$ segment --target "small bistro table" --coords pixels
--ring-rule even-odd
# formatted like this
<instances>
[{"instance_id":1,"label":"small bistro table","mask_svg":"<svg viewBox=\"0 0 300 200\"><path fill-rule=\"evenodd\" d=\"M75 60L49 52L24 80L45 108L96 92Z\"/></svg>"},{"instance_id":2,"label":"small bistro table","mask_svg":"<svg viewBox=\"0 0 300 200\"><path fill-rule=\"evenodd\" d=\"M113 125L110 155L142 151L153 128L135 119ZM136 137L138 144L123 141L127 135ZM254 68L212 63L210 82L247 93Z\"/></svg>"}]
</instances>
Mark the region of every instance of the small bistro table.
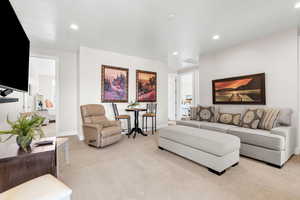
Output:
<instances>
[{"instance_id":1,"label":"small bistro table","mask_svg":"<svg viewBox=\"0 0 300 200\"><path fill-rule=\"evenodd\" d=\"M134 128L127 134L129 138L130 136L130 135L134 133L133 139L134 138L136 137L136 134L140 134L144 136L147 136L147 133L146 135L140 127L139 129L139 112L142 111L147 111L147 109L143 108L126 108L128 109L124 109L128 112L134 112L135 116L135 119Z\"/></svg>"}]
</instances>

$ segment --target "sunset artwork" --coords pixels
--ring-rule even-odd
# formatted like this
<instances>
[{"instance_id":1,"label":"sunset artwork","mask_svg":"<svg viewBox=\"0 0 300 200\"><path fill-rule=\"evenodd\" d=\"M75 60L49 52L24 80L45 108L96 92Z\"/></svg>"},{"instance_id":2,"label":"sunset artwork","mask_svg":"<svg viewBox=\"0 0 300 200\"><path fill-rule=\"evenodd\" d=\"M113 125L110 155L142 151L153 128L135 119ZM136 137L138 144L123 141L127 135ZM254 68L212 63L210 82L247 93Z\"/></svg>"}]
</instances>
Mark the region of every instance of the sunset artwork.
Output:
<instances>
[{"instance_id":1,"label":"sunset artwork","mask_svg":"<svg viewBox=\"0 0 300 200\"><path fill-rule=\"evenodd\" d=\"M106 66L102 66L102 88L101 86L102 92L102 102L128 102L128 69Z\"/></svg>"},{"instance_id":2,"label":"sunset artwork","mask_svg":"<svg viewBox=\"0 0 300 200\"><path fill-rule=\"evenodd\" d=\"M254 74L256 75L251 75L239 77L225 79L215 80L213 82L213 100L214 104L265 104L265 74Z\"/></svg>"},{"instance_id":3,"label":"sunset artwork","mask_svg":"<svg viewBox=\"0 0 300 200\"><path fill-rule=\"evenodd\" d=\"M156 72L149 72L145 71L137 70L136 74L136 78L137 90L136 88L137 94L137 101L140 102L156 102L157 94L157 76Z\"/></svg>"}]
</instances>

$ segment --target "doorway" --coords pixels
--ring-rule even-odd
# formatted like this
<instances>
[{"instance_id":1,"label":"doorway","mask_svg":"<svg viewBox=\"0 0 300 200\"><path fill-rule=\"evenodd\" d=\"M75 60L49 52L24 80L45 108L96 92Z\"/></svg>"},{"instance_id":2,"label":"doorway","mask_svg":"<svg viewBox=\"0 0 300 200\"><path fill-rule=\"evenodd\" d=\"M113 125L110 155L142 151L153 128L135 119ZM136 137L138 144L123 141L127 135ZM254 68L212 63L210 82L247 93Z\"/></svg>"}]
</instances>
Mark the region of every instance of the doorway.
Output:
<instances>
[{"instance_id":1,"label":"doorway","mask_svg":"<svg viewBox=\"0 0 300 200\"><path fill-rule=\"evenodd\" d=\"M29 63L29 91L26 96L25 105L25 112L30 112L35 113L45 118L43 126L45 132L47 137L56 136L57 130L58 101L57 93L58 95L57 72L56 68L57 66L57 61L55 58L41 57L31 56Z\"/></svg>"},{"instance_id":2,"label":"doorway","mask_svg":"<svg viewBox=\"0 0 300 200\"><path fill-rule=\"evenodd\" d=\"M179 87L176 88L179 88L179 110L178 108L179 114L179 119L186 119L189 117L190 113L190 109L193 104L193 73L191 72L187 72L189 73L184 73L179 75Z\"/></svg>"}]
</instances>

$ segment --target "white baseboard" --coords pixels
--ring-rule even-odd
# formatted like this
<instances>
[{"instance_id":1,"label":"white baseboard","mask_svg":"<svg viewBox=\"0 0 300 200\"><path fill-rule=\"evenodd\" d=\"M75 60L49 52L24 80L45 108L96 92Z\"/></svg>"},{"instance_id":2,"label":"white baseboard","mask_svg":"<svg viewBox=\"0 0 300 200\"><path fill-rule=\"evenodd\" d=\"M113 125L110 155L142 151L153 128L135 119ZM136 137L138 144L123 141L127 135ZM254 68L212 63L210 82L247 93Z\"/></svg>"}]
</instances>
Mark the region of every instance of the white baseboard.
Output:
<instances>
[{"instance_id":1,"label":"white baseboard","mask_svg":"<svg viewBox=\"0 0 300 200\"><path fill-rule=\"evenodd\" d=\"M56 135L59 136L67 136L78 135L78 132L75 130L71 130L67 131L61 131Z\"/></svg>"},{"instance_id":2,"label":"white baseboard","mask_svg":"<svg viewBox=\"0 0 300 200\"><path fill-rule=\"evenodd\" d=\"M78 135L79 140L81 141L85 140L84 139L83 135Z\"/></svg>"},{"instance_id":3,"label":"white baseboard","mask_svg":"<svg viewBox=\"0 0 300 200\"><path fill-rule=\"evenodd\" d=\"M297 147L295 150L295 154L298 155L300 155L300 147Z\"/></svg>"},{"instance_id":4,"label":"white baseboard","mask_svg":"<svg viewBox=\"0 0 300 200\"><path fill-rule=\"evenodd\" d=\"M164 128L169 126L167 125L169 124L160 124L162 125L158 125L157 128L158 129Z\"/></svg>"}]
</instances>

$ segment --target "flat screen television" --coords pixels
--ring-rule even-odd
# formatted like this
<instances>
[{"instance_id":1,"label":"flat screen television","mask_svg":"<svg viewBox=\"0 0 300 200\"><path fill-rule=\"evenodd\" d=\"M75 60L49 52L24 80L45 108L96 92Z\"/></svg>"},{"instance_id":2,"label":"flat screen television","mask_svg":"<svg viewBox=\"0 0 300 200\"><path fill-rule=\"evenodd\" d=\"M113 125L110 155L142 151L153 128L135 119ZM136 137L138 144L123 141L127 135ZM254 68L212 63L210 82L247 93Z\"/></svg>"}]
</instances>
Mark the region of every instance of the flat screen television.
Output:
<instances>
[{"instance_id":1,"label":"flat screen television","mask_svg":"<svg viewBox=\"0 0 300 200\"><path fill-rule=\"evenodd\" d=\"M30 42L12 6L8 0L0 0L0 12L1 18L5 24L1 29L1 45L2 53L0 53L1 68L0 73L0 88L10 89L27 92L28 90L29 66Z\"/></svg>"}]
</instances>

